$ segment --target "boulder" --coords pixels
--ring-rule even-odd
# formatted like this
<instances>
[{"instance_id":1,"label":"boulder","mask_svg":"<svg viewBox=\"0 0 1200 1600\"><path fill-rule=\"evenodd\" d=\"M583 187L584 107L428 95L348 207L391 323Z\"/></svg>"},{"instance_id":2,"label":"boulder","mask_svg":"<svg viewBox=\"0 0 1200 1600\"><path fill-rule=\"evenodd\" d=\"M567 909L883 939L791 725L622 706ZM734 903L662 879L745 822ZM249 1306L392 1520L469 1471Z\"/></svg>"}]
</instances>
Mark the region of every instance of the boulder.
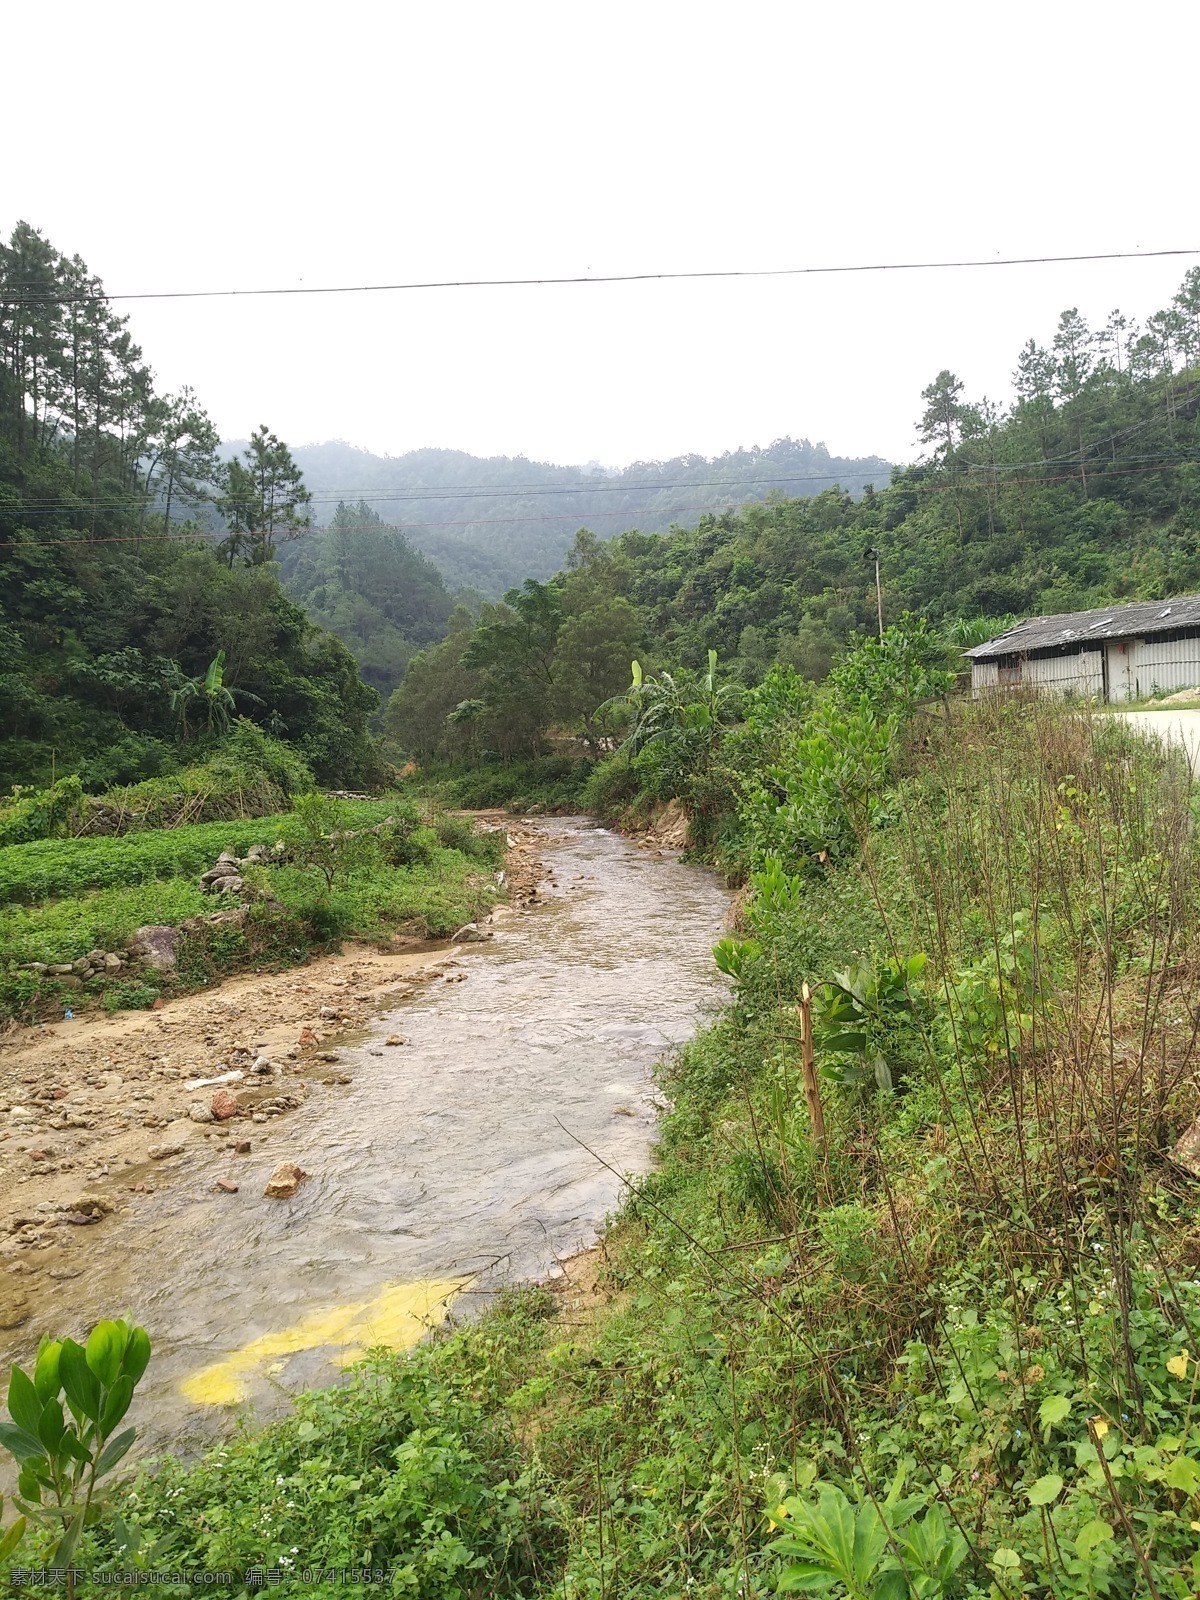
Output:
<instances>
[{"instance_id":1,"label":"boulder","mask_svg":"<svg viewBox=\"0 0 1200 1600\"><path fill-rule=\"evenodd\" d=\"M215 1187L219 1191L232 1194L236 1194L240 1188L237 1182L231 1179L222 1177L216 1180Z\"/></svg>"},{"instance_id":2,"label":"boulder","mask_svg":"<svg viewBox=\"0 0 1200 1600\"><path fill-rule=\"evenodd\" d=\"M309 1175L295 1163L286 1161L278 1164L272 1173L264 1189L264 1197L285 1199L294 1196L300 1186Z\"/></svg>"},{"instance_id":3,"label":"boulder","mask_svg":"<svg viewBox=\"0 0 1200 1600\"><path fill-rule=\"evenodd\" d=\"M213 1110L202 1102L194 1102L189 1107L188 1116L194 1123L210 1123L216 1120Z\"/></svg>"},{"instance_id":4,"label":"boulder","mask_svg":"<svg viewBox=\"0 0 1200 1600\"><path fill-rule=\"evenodd\" d=\"M481 942L493 938L492 932L480 929L477 923L472 922L465 925L452 935L451 943Z\"/></svg>"},{"instance_id":5,"label":"boulder","mask_svg":"<svg viewBox=\"0 0 1200 1600\"><path fill-rule=\"evenodd\" d=\"M149 1147L146 1155L152 1160L162 1160L182 1153L184 1149L183 1143L166 1143Z\"/></svg>"},{"instance_id":6,"label":"boulder","mask_svg":"<svg viewBox=\"0 0 1200 1600\"><path fill-rule=\"evenodd\" d=\"M216 895L240 892L245 886L244 879L236 872L223 874L223 875L209 881L206 886L208 892Z\"/></svg>"},{"instance_id":7,"label":"boulder","mask_svg":"<svg viewBox=\"0 0 1200 1600\"><path fill-rule=\"evenodd\" d=\"M156 970L170 970L176 966L179 932L176 928L166 925L147 925L137 929L130 947L133 953L142 957L146 965Z\"/></svg>"}]
</instances>

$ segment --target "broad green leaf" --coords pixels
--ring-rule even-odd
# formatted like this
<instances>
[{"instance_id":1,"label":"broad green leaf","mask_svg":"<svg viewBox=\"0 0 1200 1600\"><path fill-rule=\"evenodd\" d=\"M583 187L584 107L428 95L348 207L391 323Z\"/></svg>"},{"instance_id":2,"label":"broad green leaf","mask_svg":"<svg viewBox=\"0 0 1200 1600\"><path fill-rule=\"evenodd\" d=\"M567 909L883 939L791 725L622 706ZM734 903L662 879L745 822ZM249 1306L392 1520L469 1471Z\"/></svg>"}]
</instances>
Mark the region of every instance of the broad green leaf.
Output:
<instances>
[{"instance_id":1,"label":"broad green leaf","mask_svg":"<svg viewBox=\"0 0 1200 1600\"><path fill-rule=\"evenodd\" d=\"M60 1454L64 1453L81 1464L87 1465L91 1460L91 1455L87 1447L70 1427L63 1434L58 1447Z\"/></svg>"},{"instance_id":2,"label":"broad green leaf","mask_svg":"<svg viewBox=\"0 0 1200 1600\"><path fill-rule=\"evenodd\" d=\"M1168 1486L1190 1495L1195 1493L1200 1486L1200 1464L1192 1457L1182 1454L1177 1456L1163 1473L1161 1481Z\"/></svg>"},{"instance_id":3,"label":"broad green leaf","mask_svg":"<svg viewBox=\"0 0 1200 1600\"><path fill-rule=\"evenodd\" d=\"M44 1341L38 1353L34 1376L34 1383L38 1398L44 1404L57 1396L60 1388L59 1363L62 1345L60 1341Z\"/></svg>"},{"instance_id":4,"label":"broad green leaf","mask_svg":"<svg viewBox=\"0 0 1200 1600\"><path fill-rule=\"evenodd\" d=\"M26 1432L36 1436L42 1411L33 1382L21 1368L14 1366L11 1372L8 1393L8 1409L14 1422Z\"/></svg>"},{"instance_id":5,"label":"broad green leaf","mask_svg":"<svg viewBox=\"0 0 1200 1600\"><path fill-rule=\"evenodd\" d=\"M1054 1472L1040 1477L1027 1492L1031 1506L1046 1506L1056 1500L1062 1491L1064 1484L1062 1477Z\"/></svg>"},{"instance_id":6,"label":"broad green leaf","mask_svg":"<svg viewBox=\"0 0 1200 1600\"><path fill-rule=\"evenodd\" d=\"M37 1474L31 1469L27 1467L22 1467L18 1477L18 1491L23 1497L36 1503L41 1501L41 1486Z\"/></svg>"},{"instance_id":7,"label":"broad green leaf","mask_svg":"<svg viewBox=\"0 0 1200 1600\"><path fill-rule=\"evenodd\" d=\"M861 1506L855 1519L853 1554L853 1570L861 1587L866 1588L887 1546L888 1538L887 1530L874 1506L868 1502Z\"/></svg>"},{"instance_id":8,"label":"broad green leaf","mask_svg":"<svg viewBox=\"0 0 1200 1600\"><path fill-rule=\"evenodd\" d=\"M79 1539L82 1533L86 1514L83 1508L80 1508L73 1517L55 1551L52 1563L53 1567L69 1567L72 1563Z\"/></svg>"},{"instance_id":9,"label":"broad green leaf","mask_svg":"<svg viewBox=\"0 0 1200 1600\"><path fill-rule=\"evenodd\" d=\"M861 1031L842 1030L822 1035L819 1039L822 1048L831 1053L858 1053L866 1049L867 1035Z\"/></svg>"},{"instance_id":10,"label":"broad green leaf","mask_svg":"<svg viewBox=\"0 0 1200 1600\"><path fill-rule=\"evenodd\" d=\"M1049 1428L1065 1420L1071 1409L1071 1401L1068 1397L1061 1395L1051 1395L1043 1399L1039 1407L1038 1415L1040 1423L1045 1427Z\"/></svg>"},{"instance_id":11,"label":"broad green leaf","mask_svg":"<svg viewBox=\"0 0 1200 1600\"><path fill-rule=\"evenodd\" d=\"M0 1423L0 1444L22 1463L44 1462L44 1449L38 1437L15 1425L7 1423Z\"/></svg>"},{"instance_id":12,"label":"broad green leaf","mask_svg":"<svg viewBox=\"0 0 1200 1600\"><path fill-rule=\"evenodd\" d=\"M97 1476L101 1476L111 1470L124 1456L135 1441L137 1430L132 1426L110 1440L109 1440L101 1454L97 1466Z\"/></svg>"},{"instance_id":13,"label":"broad green leaf","mask_svg":"<svg viewBox=\"0 0 1200 1600\"><path fill-rule=\"evenodd\" d=\"M1101 1543L1112 1540L1114 1535L1112 1526L1102 1519L1094 1518L1083 1526L1074 1541L1077 1553L1085 1558Z\"/></svg>"},{"instance_id":14,"label":"broad green leaf","mask_svg":"<svg viewBox=\"0 0 1200 1600\"><path fill-rule=\"evenodd\" d=\"M130 1378L135 1387L146 1370L151 1356L151 1343L145 1329L140 1326L135 1326L130 1333L122 1364L122 1373Z\"/></svg>"},{"instance_id":15,"label":"broad green leaf","mask_svg":"<svg viewBox=\"0 0 1200 1600\"><path fill-rule=\"evenodd\" d=\"M47 1452L52 1454L56 1451L65 1430L65 1423L61 1404L56 1400L49 1400L43 1408L38 1422L38 1435Z\"/></svg>"},{"instance_id":16,"label":"broad green leaf","mask_svg":"<svg viewBox=\"0 0 1200 1600\"><path fill-rule=\"evenodd\" d=\"M780 1577L777 1588L779 1592L794 1592L817 1593L828 1590L838 1581L837 1574L828 1565L813 1561L800 1561L789 1566Z\"/></svg>"},{"instance_id":17,"label":"broad green leaf","mask_svg":"<svg viewBox=\"0 0 1200 1600\"><path fill-rule=\"evenodd\" d=\"M128 1334L124 1324L111 1321L101 1321L93 1329L87 1341L86 1352L87 1365L104 1388L109 1388L115 1383L120 1372Z\"/></svg>"},{"instance_id":18,"label":"broad green leaf","mask_svg":"<svg viewBox=\"0 0 1200 1600\"><path fill-rule=\"evenodd\" d=\"M903 1570L894 1566L879 1577L872 1594L872 1600L906 1600L911 1592Z\"/></svg>"},{"instance_id":19,"label":"broad green leaf","mask_svg":"<svg viewBox=\"0 0 1200 1600\"><path fill-rule=\"evenodd\" d=\"M60 1377L68 1399L79 1412L94 1421L98 1421L100 1416L101 1392L100 1383L88 1363L85 1352L74 1340L66 1339L63 1343L60 1359Z\"/></svg>"},{"instance_id":20,"label":"broad green leaf","mask_svg":"<svg viewBox=\"0 0 1200 1600\"><path fill-rule=\"evenodd\" d=\"M0 1538L0 1561L4 1560L17 1546L24 1536L27 1524L24 1516L15 1519L11 1526Z\"/></svg>"},{"instance_id":21,"label":"broad green leaf","mask_svg":"<svg viewBox=\"0 0 1200 1600\"><path fill-rule=\"evenodd\" d=\"M132 1398L134 1386L131 1377L124 1375L118 1378L108 1394L101 1424L102 1435L108 1436L122 1419L127 1411Z\"/></svg>"}]
</instances>

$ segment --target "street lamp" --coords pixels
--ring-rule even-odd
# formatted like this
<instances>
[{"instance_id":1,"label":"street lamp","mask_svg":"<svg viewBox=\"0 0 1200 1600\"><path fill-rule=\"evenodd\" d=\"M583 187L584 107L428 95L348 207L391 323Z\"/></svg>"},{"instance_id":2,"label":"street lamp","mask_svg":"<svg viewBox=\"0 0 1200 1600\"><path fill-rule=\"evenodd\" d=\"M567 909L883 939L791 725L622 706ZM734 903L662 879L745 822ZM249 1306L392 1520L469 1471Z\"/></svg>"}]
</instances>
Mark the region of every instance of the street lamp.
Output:
<instances>
[{"instance_id":1,"label":"street lamp","mask_svg":"<svg viewBox=\"0 0 1200 1600\"><path fill-rule=\"evenodd\" d=\"M881 553L878 548L870 547L864 553L864 560L874 561L875 583L877 604L878 636L882 637L884 630L882 595L880 571Z\"/></svg>"}]
</instances>

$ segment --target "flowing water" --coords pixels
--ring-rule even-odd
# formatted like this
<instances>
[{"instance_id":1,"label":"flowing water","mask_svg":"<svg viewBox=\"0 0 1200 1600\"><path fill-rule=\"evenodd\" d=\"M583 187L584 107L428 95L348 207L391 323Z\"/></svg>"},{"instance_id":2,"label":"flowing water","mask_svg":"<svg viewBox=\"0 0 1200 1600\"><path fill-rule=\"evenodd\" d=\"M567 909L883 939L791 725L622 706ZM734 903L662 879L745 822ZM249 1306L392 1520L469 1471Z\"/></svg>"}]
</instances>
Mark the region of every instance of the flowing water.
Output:
<instances>
[{"instance_id":1,"label":"flowing water","mask_svg":"<svg viewBox=\"0 0 1200 1600\"><path fill-rule=\"evenodd\" d=\"M148 1448L178 1447L226 1428L236 1409L268 1416L297 1391L326 1381L370 1343L411 1344L448 1311L467 1312L506 1283L535 1280L555 1271L555 1260L591 1243L621 1194L621 1175L648 1169L655 1126L653 1064L690 1035L723 997L711 954L729 898L709 871L646 853L584 820L549 821L547 859L556 881L543 908L500 923L494 939L461 955L466 982L435 981L338 1052L352 1075L351 1086L287 1120L286 1154L312 1175L291 1201L269 1201L249 1182L235 1198L211 1192L211 1171L181 1174L172 1187L91 1233L85 1273L40 1297L38 1324L77 1328L129 1309L150 1331L156 1353L135 1405ZM0 1337L17 1343L6 1355L28 1356L29 1329ZM379 1048L397 1030L409 1039L407 1048Z\"/></svg>"}]
</instances>

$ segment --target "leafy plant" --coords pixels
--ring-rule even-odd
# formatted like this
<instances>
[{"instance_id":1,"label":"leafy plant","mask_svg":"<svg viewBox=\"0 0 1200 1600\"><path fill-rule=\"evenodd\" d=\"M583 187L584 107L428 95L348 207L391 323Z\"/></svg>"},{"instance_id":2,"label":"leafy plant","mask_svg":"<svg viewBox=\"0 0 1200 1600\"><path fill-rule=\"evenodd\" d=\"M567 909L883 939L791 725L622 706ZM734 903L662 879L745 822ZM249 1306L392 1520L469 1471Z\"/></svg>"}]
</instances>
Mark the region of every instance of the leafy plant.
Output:
<instances>
[{"instance_id":1,"label":"leafy plant","mask_svg":"<svg viewBox=\"0 0 1200 1600\"><path fill-rule=\"evenodd\" d=\"M950 1045L968 1058L988 1059L1013 1055L1032 1029L1035 998L1035 958L1030 913L1021 909L1012 914L1009 928L998 937L994 950L983 960L957 971L949 986L949 1014L946 1027Z\"/></svg>"},{"instance_id":2,"label":"leafy plant","mask_svg":"<svg viewBox=\"0 0 1200 1600\"><path fill-rule=\"evenodd\" d=\"M32 1377L15 1365L11 1371L7 1399L10 1422L0 1424L0 1442L19 1463L17 1503L25 1519L0 1542L0 1556L16 1545L30 1521L51 1529L57 1537L50 1565L68 1570L68 1592L73 1593L72 1561L84 1529L105 1519L110 1511L97 1484L119 1464L137 1438L134 1426L118 1431L149 1362L152 1347L145 1329L123 1320L98 1322L83 1347L70 1338L41 1340Z\"/></svg>"},{"instance_id":3,"label":"leafy plant","mask_svg":"<svg viewBox=\"0 0 1200 1600\"><path fill-rule=\"evenodd\" d=\"M285 826L284 835L291 859L300 867L318 873L324 881L327 894L331 893L337 879L380 853L378 837L360 829L356 830L345 827L347 819L340 803L316 791L297 798L294 812Z\"/></svg>"},{"instance_id":4,"label":"leafy plant","mask_svg":"<svg viewBox=\"0 0 1200 1600\"><path fill-rule=\"evenodd\" d=\"M907 614L880 635L863 638L831 672L828 680L847 704L867 702L879 715L907 712L915 703L945 695L953 685L955 676L950 667L953 651L925 620Z\"/></svg>"},{"instance_id":5,"label":"leafy plant","mask_svg":"<svg viewBox=\"0 0 1200 1600\"><path fill-rule=\"evenodd\" d=\"M749 964L762 955L762 944L756 939L736 939L725 936L713 948L713 955L717 968L735 981L740 981Z\"/></svg>"},{"instance_id":6,"label":"leafy plant","mask_svg":"<svg viewBox=\"0 0 1200 1600\"><path fill-rule=\"evenodd\" d=\"M879 1502L865 1495L855 1505L838 1484L816 1481L816 1503L796 1496L787 1498L772 1514L770 1520L785 1531L770 1548L792 1559L779 1578L778 1591L788 1593L824 1593L835 1590L851 1600L904 1600L910 1595L932 1600L946 1595L969 1550L965 1540L950 1524L940 1504L928 1505L926 1495L903 1496L904 1470L898 1471L885 1499Z\"/></svg>"},{"instance_id":7,"label":"leafy plant","mask_svg":"<svg viewBox=\"0 0 1200 1600\"><path fill-rule=\"evenodd\" d=\"M743 815L755 857L760 860L773 855L790 862L807 858L827 863L854 852L860 835L881 817L883 789L889 777L898 723L896 715L880 716L868 703L846 711L829 702L818 710L804 732L796 732L786 744L780 761L758 772L746 786Z\"/></svg>"},{"instance_id":8,"label":"leafy plant","mask_svg":"<svg viewBox=\"0 0 1200 1600\"><path fill-rule=\"evenodd\" d=\"M893 1089L894 1075L889 1058L898 1032L910 1031L917 1017L912 989L926 965L927 957L920 953L899 961L890 958L878 965L868 960L852 963L819 989L815 1023L815 1040L823 1055L834 1059L821 1062L822 1075L846 1088L859 1088L872 1082L881 1090Z\"/></svg>"}]
</instances>

